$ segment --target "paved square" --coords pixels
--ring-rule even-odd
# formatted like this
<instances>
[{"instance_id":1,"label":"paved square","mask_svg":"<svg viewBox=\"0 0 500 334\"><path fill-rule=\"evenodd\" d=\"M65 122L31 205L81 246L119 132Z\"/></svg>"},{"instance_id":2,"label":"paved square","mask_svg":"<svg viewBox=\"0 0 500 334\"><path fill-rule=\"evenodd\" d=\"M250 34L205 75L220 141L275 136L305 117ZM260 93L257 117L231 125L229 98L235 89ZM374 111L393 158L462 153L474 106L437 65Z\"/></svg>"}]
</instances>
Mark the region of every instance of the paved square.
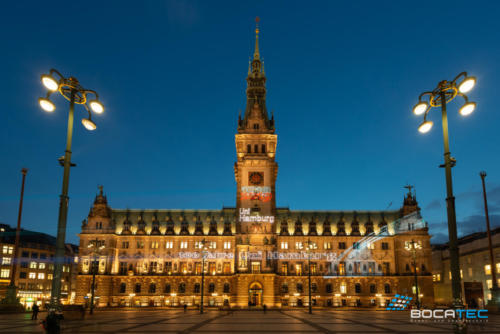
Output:
<instances>
[{"instance_id":1,"label":"paved square","mask_svg":"<svg viewBox=\"0 0 500 334\"><path fill-rule=\"evenodd\" d=\"M195 333L201 334L220 333L336 333L453 333L452 326L446 323L411 323L408 311L397 312L353 310L315 310L312 316L304 310L295 310L269 311L265 314L261 311L236 311L230 314L224 311L209 310L201 316L197 311L190 310L185 313L181 310L166 310L132 309L130 310L97 310L93 316L87 315L85 320L66 320L62 322L62 333L83 333L87 334L106 333L176 333L180 334ZM31 314L0 315L0 333L45 333L39 322L47 315L41 312L38 321L31 320ZM468 333L500 333L500 315L490 315L487 324L471 324L468 328Z\"/></svg>"}]
</instances>

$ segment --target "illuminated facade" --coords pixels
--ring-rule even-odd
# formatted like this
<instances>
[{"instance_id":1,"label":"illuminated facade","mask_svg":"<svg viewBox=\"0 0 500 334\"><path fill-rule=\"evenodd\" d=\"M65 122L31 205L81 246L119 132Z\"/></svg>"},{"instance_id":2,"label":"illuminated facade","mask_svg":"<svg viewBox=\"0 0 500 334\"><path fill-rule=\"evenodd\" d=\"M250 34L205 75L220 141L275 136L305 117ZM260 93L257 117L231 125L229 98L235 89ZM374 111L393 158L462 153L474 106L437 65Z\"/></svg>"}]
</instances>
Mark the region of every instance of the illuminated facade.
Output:
<instances>
[{"instance_id":1,"label":"illuminated facade","mask_svg":"<svg viewBox=\"0 0 500 334\"><path fill-rule=\"evenodd\" d=\"M237 159L234 168L237 189L235 207L218 210L127 210L110 208L101 187L87 220L83 222L80 238L81 259L76 303L85 303L90 295L93 259L96 259L98 305L121 306L159 306L200 305L202 269L205 273L204 305L242 307L265 304L274 307L307 306L309 293L308 274L310 270L312 304L320 306L384 306L387 300L396 293L411 295L414 283L412 256L404 247L413 240L423 246L417 252L417 264L420 294L425 305L433 302L431 251L426 224L420 216L415 196L409 191L400 210L383 211L298 211L276 207L276 180L279 168L275 160L277 143L273 117L266 109L266 77L260 57L257 29L255 52L249 67L247 79L247 101L244 116L240 115L235 139ZM94 242L104 247L99 255L86 253Z\"/></svg>"}]
</instances>

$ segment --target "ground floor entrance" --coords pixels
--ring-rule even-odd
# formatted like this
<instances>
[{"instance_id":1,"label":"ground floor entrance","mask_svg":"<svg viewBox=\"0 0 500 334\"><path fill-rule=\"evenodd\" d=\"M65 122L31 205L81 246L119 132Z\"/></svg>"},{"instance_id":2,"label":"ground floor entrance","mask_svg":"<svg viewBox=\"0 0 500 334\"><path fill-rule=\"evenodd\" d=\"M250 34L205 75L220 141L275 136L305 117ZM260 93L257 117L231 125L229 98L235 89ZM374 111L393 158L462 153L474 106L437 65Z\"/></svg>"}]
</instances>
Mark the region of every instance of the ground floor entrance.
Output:
<instances>
[{"instance_id":1,"label":"ground floor entrance","mask_svg":"<svg viewBox=\"0 0 500 334\"><path fill-rule=\"evenodd\" d=\"M249 306L258 306L262 305L262 297L263 291L262 287L259 282L255 282L250 285L249 290Z\"/></svg>"}]
</instances>

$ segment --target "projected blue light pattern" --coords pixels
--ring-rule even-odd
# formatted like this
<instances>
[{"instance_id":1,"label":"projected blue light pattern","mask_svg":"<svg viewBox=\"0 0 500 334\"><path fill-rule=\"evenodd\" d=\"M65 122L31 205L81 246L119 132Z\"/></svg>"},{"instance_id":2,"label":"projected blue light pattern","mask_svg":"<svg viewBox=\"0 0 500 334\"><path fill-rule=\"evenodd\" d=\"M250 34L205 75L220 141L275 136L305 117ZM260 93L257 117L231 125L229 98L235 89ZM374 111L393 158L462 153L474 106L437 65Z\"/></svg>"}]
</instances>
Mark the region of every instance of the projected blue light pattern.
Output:
<instances>
[{"instance_id":1,"label":"projected blue light pattern","mask_svg":"<svg viewBox=\"0 0 500 334\"><path fill-rule=\"evenodd\" d=\"M387 310L404 310L409 306L411 299L413 298L408 296L396 294L391 300L391 301L386 309Z\"/></svg>"}]
</instances>

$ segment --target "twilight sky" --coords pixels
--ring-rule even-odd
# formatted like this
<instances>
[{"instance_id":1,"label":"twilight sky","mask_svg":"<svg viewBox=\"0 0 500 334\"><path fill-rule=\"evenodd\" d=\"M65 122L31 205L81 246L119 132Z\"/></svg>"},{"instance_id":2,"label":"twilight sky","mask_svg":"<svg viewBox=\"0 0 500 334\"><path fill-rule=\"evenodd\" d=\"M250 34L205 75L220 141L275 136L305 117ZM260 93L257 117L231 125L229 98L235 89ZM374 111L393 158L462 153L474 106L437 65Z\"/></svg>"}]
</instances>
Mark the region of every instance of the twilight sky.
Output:
<instances>
[{"instance_id":1,"label":"twilight sky","mask_svg":"<svg viewBox=\"0 0 500 334\"><path fill-rule=\"evenodd\" d=\"M2 5L0 28L2 76L0 83L1 108L0 149L0 222L16 225L22 166L28 168L22 226L55 235L63 171L56 159L64 153L68 103L60 96L54 100L58 109L50 115L40 110L36 99L46 93L39 80L52 66L67 76L76 76L84 87L98 91L107 111L94 117L98 130L89 133L80 124L84 109L77 107L72 159L78 166L71 173L67 241L78 243L77 234L97 191L97 184L103 184L111 206L119 208L181 208L214 209L235 205L234 140L238 111L245 108L245 78L254 43L254 17L261 17L260 47L268 78L267 108L274 111L278 138L277 204L295 209L320 210L373 210L396 209L401 206L406 182L415 185L424 218L429 222L433 242L447 241L444 170L438 168L444 156L439 110L433 110L430 116L436 126L425 136L416 132L421 119L410 112L421 91L432 90L441 79L452 79L463 70L477 77L478 84L468 97L479 104L475 113L464 119L456 112L462 103L457 99L449 107L451 152L458 162L453 171L459 235L485 229L479 170L486 170L491 219L494 226L500 226L500 157L498 153L500 114L495 100L499 90L494 81L500 77L500 3L495 1L457 1L452 4L433 1L130 1L44 2L11 1Z\"/></svg>"}]
</instances>

